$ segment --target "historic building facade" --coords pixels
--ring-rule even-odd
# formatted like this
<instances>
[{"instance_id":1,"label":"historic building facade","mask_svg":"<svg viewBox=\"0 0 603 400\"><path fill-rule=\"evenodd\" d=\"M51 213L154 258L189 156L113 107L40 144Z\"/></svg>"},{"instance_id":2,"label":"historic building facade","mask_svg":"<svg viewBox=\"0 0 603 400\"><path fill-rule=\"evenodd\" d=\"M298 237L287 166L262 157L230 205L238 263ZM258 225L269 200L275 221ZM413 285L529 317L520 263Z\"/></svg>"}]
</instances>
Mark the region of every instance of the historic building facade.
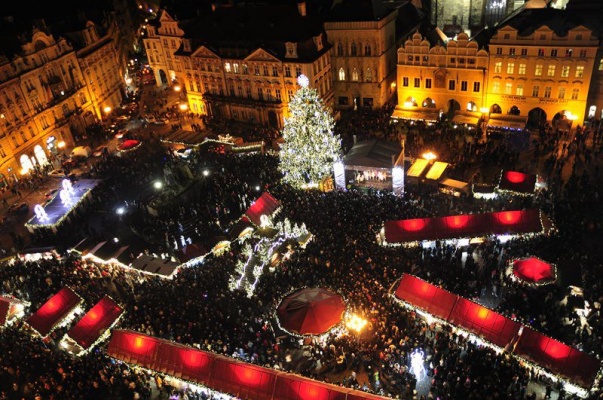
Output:
<instances>
[{"instance_id":1,"label":"historic building facade","mask_svg":"<svg viewBox=\"0 0 603 400\"><path fill-rule=\"evenodd\" d=\"M587 99L595 62L600 42L591 29L585 26L574 23L575 19L569 18L567 11L552 9L530 9L523 12L498 29L489 42L490 58L488 68L487 103L489 117L509 116L526 121L529 127L536 127L546 122L556 127L564 128L583 123L588 116L587 107Z\"/></svg>"},{"instance_id":2,"label":"historic building facade","mask_svg":"<svg viewBox=\"0 0 603 400\"><path fill-rule=\"evenodd\" d=\"M420 18L411 19L410 27L398 23L399 13L405 13L408 17L417 11L411 3L393 6L394 3L385 4L378 0L366 3L346 2L335 5L326 19L325 26L329 42L333 45L331 52L331 61L334 78L335 108L344 109L364 107L373 108L381 107L389 101L395 93L396 81L396 50L409 33L418 29L421 22ZM402 28L404 32L396 32Z\"/></svg>"},{"instance_id":3,"label":"historic building facade","mask_svg":"<svg viewBox=\"0 0 603 400\"><path fill-rule=\"evenodd\" d=\"M393 114L394 118L422 119L432 121L439 120L444 114L451 120L457 120L462 123L476 124L480 116L480 109L486 105L485 93L486 71L488 64L488 53L482 49L464 33L459 34L457 40L452 40L445 46L438 44L431 46L429 41L416 32L398 51L398 66L397 75L398 104Z\"/></svg>"},{"instance_id":4,"label":"historic building facade","mask_svg":"<svg viewBox=\"0 0 603 400\"><path fill-rule=\"evenodd\" d=\"M174 82L186 93L189 108L192 112L204 114L218 119L253 123L280 129L288 112L288 101L298 89L296 78L303 73L309 78L310 86L317 89L327 107L332 107L333 97L330 50L322 24L315 15L307 15L305 3L299 3L297 8L288 6L273 6L252 8L216 8L212 13L180 25L162 10L156 26L149 27L147 37L144 41L150 64L155 70L158 85Z\"/></svg>"}]
</instances>

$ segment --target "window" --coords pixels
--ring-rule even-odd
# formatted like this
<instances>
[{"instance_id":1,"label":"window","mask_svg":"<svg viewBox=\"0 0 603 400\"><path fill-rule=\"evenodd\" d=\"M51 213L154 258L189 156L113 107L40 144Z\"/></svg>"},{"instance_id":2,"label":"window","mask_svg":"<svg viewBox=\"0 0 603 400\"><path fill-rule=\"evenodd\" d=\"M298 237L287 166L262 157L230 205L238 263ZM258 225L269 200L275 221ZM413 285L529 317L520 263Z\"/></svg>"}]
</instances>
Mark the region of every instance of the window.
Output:
<instances>
[{"instance_id":1,"label":"window","mask_svg":"<svg viewBox=\"0 0 603 400\"><path fill-rule=\"evenodd\" d=\"M503 49L499 47L496 49L496 54L498 55L502 55Z\"/></svg>"},{"instance_id":2,"label":"window","mask_svg":"<svg viewBox=\"0 0 603 400\"><path fill-rule=\"evenodd\" d=\"M254 74L257 76L261 75L260 74L259 66L257 65L255 65L254 68Z\"/></svg>"},{"instance_id":3,"label":"window","mask_svg":"<svg viewBox=\"0 0 603 400\"><path fill-rule=\"evenodd\" d=\"M496 62L495 64L494 73L501 73L502 69L502 62Z\"/></svg>"},{"instance_id":4,"label":"window","mask_svg":"<svg viewBox=\"0 0 603 400\"><path fill-rule=\"evenodd\" d=\"M231 64L228 62L227 61L224 65L225 72L230 73L231 71Z\"/></svg>"},{"instance_id":5,"label":"window","mask_svg":"<svg viewBox=\"0 0 603 400\"><path fill-rule=\"evenodd\" d=\"M516 88L516 95L519 96L523 96L524 92L524 85L522 84L518 84Z\"/></svg>"},{"instance_id":6,"label":"window","mask_svg":"<svg viewBox=\"0 0 603 400\"><path fill-rule=\"evenodd\" d=\"M301 74L302 76L302 71L301 67L296 67L296 78L300 76Z\"/></svg>"},{"instance_id":7,"label":"window","mask_svg":"<svg viewBox=\"0 0 603 400\"><path fill-rule=\"evenodd\" d=\"M575 77L578 78L582 78L584 74L584 66L577 66L576 68Z\"/></svg>"},{"instance_id":8,"label":"window","mask_svg":"<svg viewBox=\"0 0 603 400\"><path fill-rule=\"evenodd\" d=\"M566 88L564 87L560 87L558 91L558 97L559 99L563 99L565 98Z\"/></svg>"},{"instance_id":9,"label":"window","mask_svg":"<svg viewBox=\"0 0 603 400\"><path fill-rule=\"evenodd\" d=\"M409 78L407 77L403 77L403 85L404 87L408 87L409 85Z\"/></svg>"},{"instance_id":10,"label":"window","mask_svg":"<svg viewBox=\"0 0 603 400\"><path fill-rule=\"evenodd\" d=\"M355 43L356 42L352 42L351 47L351 56L357 56L357 47Z\"/></svg>"},{"instance_id":11,"label":"window","mask_svg":"<svg viewBox=\"0 0 603 400\"><path fill-rule=\"evenodd\" d=\"M557 49L552 49L550 52L550 56L553 57L557 57L557 51L558 53Z\"/></svg>"},{"instance_id":12,"label":"window","mask_svg":"<svg viewBox=\"0 0 603 400\"><path fill-rule=\"evenodd\" d=\"M567 58L572 57L573 51L573 49L566 49L565 53L565 57Z\"/></svg>"},{"instance_id":13,"label":"window","mask_svg":"<svg viewBox=\"0 0 603 400\"><path fill-rule=\"evenodd\" d=\"M513 63L508 63L507 66L507 74L514 74L514 70L515 64Z\"/></svg>"},{"instance_id":14,"label":"window","mask_svg":"<svg viewBox=\"0 0 603 400\"><path fill-rule=\"evenodd\" d=\"M547 87L549 86L545 87L544 94L544 98L550 98L551 96L552 87Z\"/></svg>"},{"instance_id":15,"label":"window","mask_svg":"<svg viewBox=\"0 0 603 400\"><path fill-rule=\"evenodd\" d=\"M289 90L288 89L287 94L289 101L291 101L293 99L294 95L293 90Z\"/></svg>"},{"instance_id":16,"label":"window","mask_svg":"<svg viewBox=\"0 0 603 400\"><path fill-rule=\"evenodd\" d=\"M345 70L342 68L340 68L339 71L338 76L339 74L339 81L345 81L346 77L345 76Z\"/></svg>"},{"instance_id":17,"label":"window","mask_svg":"<svg viewBox=\"0 0 603 400\"><path fill-rule=\"evenodd\" d=\"M365 77L366 82L371 82L373 80L373 76L371 68L367 68L366 72Z\"/></svg>"},{"instance_id":18,"label":"window","mask_svg":"<svg viewBox=\"0 0 603 400\"><path fill-rule=\"evenodd\" d=\"M474 82L473 85L473 92L480 92L481 87L480 89L481 83L479 82Z\"/></svg>"},{"instance_id":19,"label":"window","mask_svg":"<svg viewBox=\"0 0 603 400\"><path fill-rule=\"evenodd\" d=\"M338 103L339 105L343 105L347 106L348 104L348 97L346 97L340 96L338 99Z\"/></svg>"},{"instance_id":20,"label":"window","mask_svg":"<svg viewBox=\"0 0 603 400\"><path fill-rule=\"evenodd\" d=\"M461 57L458 59L459 64L465 64L465 58Z\"/></svg>"},{"instance_id":21,"label":"window","mask_svg":"<svg viewBox=\"0 0 603 400\"><path fill-rule=\"evenodd\" d=\"M353 68L352 73L352 81L357 82L359 81L359 74L357 68Z\"/></svg>"},{"instance_id":22,"label":"window","mask_svg":"<svg viewBox=\"0 0 603 400\"><path fill-rule=\"evenodd\" d=\"M239 64L237 63L233 63L233 67L234 73L238 74L239 72L240 74Z\"/></svg>"},{"instance_id":23,"label":"window","mask_svg":"<svg viewBox=\"0 0 603 400\"><path fill-rule=\"evenodd\" d=\"M281 102L281 91L280 89L276 89L275 92L275 96L278 101Z\"/></svg>"},{"instance_id":24,"label":"window","mask_svg":"<svg viewBox=\"0 0 603 400\"><path fill-rule=\"evenodd\" d=\"M578 100L579 94L579 89L576 88L572 90L572 94L571 99L574 100Z\"/></svg>"},{"instance_id":25,"label":"window","mask_svg":"<svg viewBox=\"0 0 603 400\"><path fill-rule=\"evenodd\" d=\"M547 71L547 76L551 77L555 76L555 72L556 66L554 65L549 65Z\"/></svg>"},{"instance_id":26,"label":"window","mask_svg":"<svg viewBox=\"0 0 603 400\"><path fill-rule=\"evenodd\" d=\"M432 79L430 78L426 78L425 81L425 88L430 89L432 88Z\"/></svg>"},{"instance_id":27,"label":"window","mask_svg":"<svg viewBox=\"0 0 603 400\"><path fill-rule=\"evenodd\" d=\"M371 56L371 46L369 45L365 45L364 50L364 55L367 56Z\"/></svg>"},{"instance_id":28,"label":"window","mask_svg":"<svg viewBox=\"0 0 603 400\"><path fill-rule=\"evenodd\" d=\"M561 76L562 77L568 77L569 75L570 70L570 66L568 65L564 65L563 67L562 65Z\"/></svg>"},{"instance_id":29,"label":"window","mask_svg":"<svg viewBox=\"0 0 603 400\"><path fill-rule=\"evenodd\" d=\"M419 88L420 86L420 78L414 78L414 86L415 88Z\"/></svg>"},{"instance_id":30,"label":"window","mask_svg":"<svg viewBox=\"0 0 603 400\"><path fill-rule=\"evenodd\" d=\"M543 66L542 64L538 64L535 66L535 70L534 75L537 76L541 76L543 71Z\"/></svg>"},{"instance_id":31,"label":"window","mask_svg":"<svg viewBox=\"0 0 603 400\"><path fill-rule=\"evenodd\" d=\"M277 66L273 66L272 69L272 75L273 77L277 77L279 76L278 74L278 70Z\"/></svg>"},{"instance_id":32,"label":"window","mask_svg":"<svg viewBox=\"0 0 603 400\"><path fill-rule=\"evenodd\" d=\"M340 41L337 45L337 55L339 56L343 56L343 46L341 42Z\"/></svg>"},{"instance_id":33,"label":"window","mask_svg":"<svg viewBox=\"0 0 603 400\"><path fill-rule=\"evenodd\" d=\"M533 86L532 97L539 97L539 86L535 85L537 86Z\"/></svg>"},{"instance_id":34,"label":"window","mask_svg":"<svg viewBox=\"0 0 603 400\"><path fill-rule=\"evenodd\" d=\"M511 94L512 92L512 83L510 82L506 82L505 85L505 94Z\"/></svg>"},{"instance_id":35,"label":"window","mask_svg":"<svg viewBox=\"0 0 603 400\"><path fill-rule=\"evenodd\" d=\"M517 50L513 47L509 49L509 55L514 56L516 51Z\"/></svg>"},{"instance_id":36,"label":"window","mask_svg":"<svg viewBox=\"0 0 603 400\"><path fill-rule=\"evenodd\" d=\"M242 86L238 85L237 88L237 96L239 97L243 97L243 90Z\"/></svg>"},{"instance_id":37,"label":"window","mask_svg":"<svg viewBox=\"0 0 603 400\"><path fill-rule=\"evenodd\" d=\"M461 81L461 91L467 91L468 89L468 82L466 81Z\"/></svg>"},{"instance_id":38,"label":"window","mask_svg":"<svg viewBox=\"0 0 603 400\"><path fill-rule=\"evenodd\" d=\"M264 65L263 68L263 76L269 76L268 70L268 66L266 65Z\"/></svg>"},{"instance_id":39,"label":"window","mask_svg":"<svg viewBox=\"0 0 603 400\"><path fill-rule=\"evenodd\" d=\"M260 100L264 100L264 97L263 88L258 88L257 91L258 95L258 99Z\"/></svg>"},{"instance_id":40,"label":"window","mask_svg":"<svg viewBox=\"0 0 603 400\"><path fill-rule=\"evenodd\" d=\"M291 67L288 65L286 65L284 71L285 77L291 77Z\"/></svg>"},{"instance_id":41,"label":"window","mask_svg":"<svg viewBox=\"0 0 603 400\"><path fill-rule=\"evenodd\" d=\"M582 58L586 58L587 56L587 50L580 50L579 57Z\"/></svg>"},{"instance_id":42,"label":"window","mask_svg":"<svg viewBox=\"0 0 603 400\"><path fill-rule=\"evenodd\" d=\"M603 59L601 59L599 63L598 70L601 71L603 70Z\"/></svg>"},{"instance_id":43,"label":"window","mask_svg":"<svg viewBox=\"0 0 603 400\"><path fill-rule=\"evenodd\" d=\"M448 89L452 91L456 89L456 81L454 80L449 80Z\"/></svg>"},{"instance_id":44,"label":"window","mask_svg":"<svg viewBox=\"0 0 603 400\"><path fill-rule=\"evenodd\" d=\"M0 146L0 155L3 159L4 158L6 157L6 153L2 146Z\"/></svg>"},{"instance_id":45,"label":"window","mask_svg":"<svg viewBox=\"0 0 603 400\"><path fill-rule=\"evenodd\" d=\"M494 81L492 87L492 92L497 93L500 91L500 82L498 81Z\"/></svg>"},{"instance_id":46,"label":"window","mask_svg":"<svg viewBox=\"0 0 603 400\"><path fill-rule=\"evenodd\" d=\"M526 73L526 64L520 63L518 69L518 74L521 75L525 75Z\"/></svg>"},{"instance_id":47,"label":"window","mask_svg":"<svg viewBox=\"0 0 603 400\"><path fill-rule=\"evenodd\" d=\"M235 97L235 90L234 86L230 85L229 86L229 90L230 96Z\"/></svg>"},{"instance_id":48,"label":"window","mask_svg":"<svg viewBox=\"0 0 603 400\"><path fill-rule=\"evenodd\" d=\"M363 107L373 107L373 98L363 98Z\"/></svg>"},{"instance_id":49,"label":"window","mask_svg":"<svg viewBox=\"0 0 603 400\"><path fill-rule=\"evenodd\" d=\"M452 64L456 63L456 59L455 57L451 57L450 59L450 63Z\"/></svg>"},{"instance_id":50,"label":"window","mask_svg":"<svg viewBox=\"0 0 603 400\"><path fill-rule=\"evenodd\" d=\"M523 56L527 56L528 52L527 48L522 48L521 51L521 55Z\"/></svg>"},{"instance_id":51,"label":"window","mask_svg":"<svg viewBox=\"0 0 603 400\"><path fill-rule=\"evenodd\" d=\"M538 49L538 56L543 57L545 54L545 50L543 49Z\"/></svg>"}]
</instances>

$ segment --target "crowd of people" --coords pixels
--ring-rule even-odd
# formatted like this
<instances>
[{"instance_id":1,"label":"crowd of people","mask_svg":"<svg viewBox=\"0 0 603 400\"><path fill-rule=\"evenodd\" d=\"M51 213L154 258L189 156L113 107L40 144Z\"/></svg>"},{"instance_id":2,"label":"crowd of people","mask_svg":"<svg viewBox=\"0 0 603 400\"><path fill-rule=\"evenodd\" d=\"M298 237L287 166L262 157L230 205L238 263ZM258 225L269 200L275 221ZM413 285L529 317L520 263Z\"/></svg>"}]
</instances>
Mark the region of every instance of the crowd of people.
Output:
<instances>
[{"instance_id":1,"label":"crowd of people","mask_svg":"<svg viewBox=\"0 0 603 400\"><path fill-rule=\"evenodd\" d=\"M428 321L398 304L389 291L403 273L412 273L464 297L478 300L485 297L497 298L497 310L545 333L596 355L603 354L599 332L603 332L600 305L603 295L603 263L598 248L602 218L599 181L589 171L601 162L597 149L591 150L591 162L578 163L568 178L548 179L548 188L533 197L506 196L490 201L448 196L426 186L408 187L403 199L390 193L330 192L299 192L279 183L278 160L269 154L238 155L201 148L183 162L151 139L139 150L103 160L88 174L104 179L93 199L99 210L127 200L130 211L122 217L100 212L101 224L82 223L84 215L56 234L42 233L32 239L34 243L57 242L60 257L32 262L19 260L0 266L1 291L30 302L32 311L65 286L73 288L90 306L107 293L127 310L119 326L284 371L289 371L330 382L401 399L528 399L536 397L528 383L541 381L538 371L522 364L507 353L498 353L467 338L452 328ZM275 219L305 224L314 237L305 249L295 248L293 255L274 270L263 274L252 297L242 290L230 291L228 283L242 254L243 243L233 242L229 250L194 267L183 269L170 281L109 265L98 265L64 252L76 235L102 237L114 232L120 222L137 233L152 232L149 251L176 255L178 237L185 234L196 240L227 233L254 199L266 189L283 204ZM174 395L191 398L211 396L159 385L149 374L108 359L102 347L80 358L73 358L57 346L66 328L56 330L45 342L31 335L25 323L19 322L0 331L0 382L0 399L132 399ZM380 246L375 238L385 220L528 208L539 207L556 223L552 235L517 239L502 243L494 239L462 249L440 242L436 247L393 248ZM441 156L454 163L452 172L485 180L501 167L544 167L548 156L563 157L566 163L574 163L594 142L578 138L550 142L549 136L537 136L535 142L517 136L482 142L466 138L455 131L437 127L425 134L413 127L407 134L410 155L416 155L420 148L441 146L450 149ZM303 341L280 330L274 312L283 296L303 287L326 287L343 295L348 311L365 316L370 323L364 335L334 333L325 338ZM582 319L567 302L567 288L561 284L535 288L510 282L504 272L509 260L531 254L576 271L592 313ZM147 207L157 194L147 187L167 169L180 172L183 177L172 185L173 197L166 193L153 214ZM387 123L380 112L370 116L363 110L363 121L373 121L386 136L397 136L400 128ZM358 127L344 118L340 129L350 128L342 139L349 141L351 135L366 135L371 125ZM426 357L421 374L412 370L411 353L421 351ZM573 398L559 387L553 387L560 399ZM591 398L599 398L601 392L593 391ZM538 159L531 165L529 156Z\"/></svg>"}]
</instances>

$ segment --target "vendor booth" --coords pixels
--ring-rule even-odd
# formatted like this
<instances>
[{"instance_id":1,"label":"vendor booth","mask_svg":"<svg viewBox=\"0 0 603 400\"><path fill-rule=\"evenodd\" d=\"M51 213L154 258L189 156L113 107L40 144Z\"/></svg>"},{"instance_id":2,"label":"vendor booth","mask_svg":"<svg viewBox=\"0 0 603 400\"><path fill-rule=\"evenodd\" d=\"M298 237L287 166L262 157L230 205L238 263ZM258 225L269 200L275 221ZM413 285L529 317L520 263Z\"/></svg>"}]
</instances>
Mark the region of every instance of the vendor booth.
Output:
<instances>
[{"instance_id":1,"label":"vendor booth","mask_svg":"<svg viewBox=\"0 0 603 400\"><path fill-rule=\"evenodd\" d=\"M439 183L439 190L443 193L452 195L458 197L462 195L469 195L469 183L451 179L442 179Z\"/></svg>"}]
</instances>

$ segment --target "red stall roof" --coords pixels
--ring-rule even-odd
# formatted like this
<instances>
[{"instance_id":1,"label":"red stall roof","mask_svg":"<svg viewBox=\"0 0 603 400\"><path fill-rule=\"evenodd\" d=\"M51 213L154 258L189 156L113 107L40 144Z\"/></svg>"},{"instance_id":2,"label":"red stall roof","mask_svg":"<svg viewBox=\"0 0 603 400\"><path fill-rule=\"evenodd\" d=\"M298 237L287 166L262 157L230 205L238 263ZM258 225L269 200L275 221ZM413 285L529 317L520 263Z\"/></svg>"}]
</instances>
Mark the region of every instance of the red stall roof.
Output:
<instances>
[{"instance_id":1,"label":"red stall roof","mask_svg":"<svg viewBox=\"0 0 603 400\"><path fill-rule=\"evenodd\" d=\"M541 232L543 228L540 218L540 210L530 209L528 210L506 211L482 214L461 215L431 218L427 218L387 221L384 224L385 238L388 243L401 243L428 240L435 240L478 237L493 234L512 234L535 233Z\"/></svg>"},{"instance_id":2,"label":"red stall roof","mask_svg":"<svg viewBox=\"0 0 603 400\"><path fill-rule=\"evenodd\" d=\"M382 400L386 398L316 381L298 376L238 361L234 359L196 349L131 331L113 330L107 352L109 356L146 368L155 370L169 375L199 383L220 392L232 394L244 400Z\"/></svg>"},{"instance_id":3,"label":"red stall roof","mask_svg":"<svg viewBox=\"0 0 603 400\"><path fill-rule=\"evenodd\" d=\"M402 278L395 294L398 299L405 301L439 318L446 320L448 319L458 296L409 274L405 274Z\"/></svg>"},{"instance_id":4,"label":"red stall roof","mask_svg":"<svg viewBox=\"0 0 603 400\"><path fill-rule=\"evenodd\" d=\"M65 287L52 297L39 309L27 319L27 323L43 337L45 337L71 313L76 307L82 303L82 299L73 291L69 288Z\"/></svg>"},{"instance_id":5,"label":"red stall roof","mask_svg":"<svg viewBox=\"0 0 603 400\"><path fill-rule=\"evenodd\" d=\"M245 213L244 217L255 225L260 227L261 223L261 216L264 215L271 216L280 206L280 202L267 192L264 192L249 208Z\"/></svg>"},{"instance_id":6,"label":"red stall roof","mask_svg":"<svg viewBox=\"0 0 603 400\"><path fill-rule=\"evenodd\" d=\"M15 298L7 296L0 296L0 326L4 326L8 322L14 317L16 313L17 313L23 310L19 307L20 305L24 307L30 303L21 301Z\"/></svg>"},{"instance_id":7,"label":"red stall roof","mask_svg":"<svg viewBox=\"0 0 603 400\"><path fill-rule=\"evenodd\" d=\"M593 384L595 378L600 367L600 363L595 357L588 354L526 327L525 327L513 353L547 368L552 372L578 384L583 387L589 389Z\"/></svg>"},{"instance_id":8,"label":"red stall roof","mask_svg":"<svg viewBox=\"0 0 603 400\"><path fill-rule=\"evenodd\" d=\"M80 321L68 331L67 336L71 338L84 349L87 349L96 342L99 337L109 328L113 325L116 320L123 314L123 309L119 306L110 298L105 296L93 307L84 315Z\"/></svg>"},{"instance_id":9,"label":"red stall roof","mask_svg":"<svg viewBox=\"0 0 603 400\"><path fill-rule=\"evenodd\" d=\"M514 171L505 170L502 171L500 180L498 188L502 190L506 190L521 193L534 193L537 177L535 174L528 174L520 172Z\"/></svg>"},{"instance_id":10,"label":"red stall roof","mask_svg":"<svg viewBox=\"0 0 603 400\"><path fill-rule=\"evenodd\" d=\"M465 329L475 334L496 345L505 348L519 332L521 324L476 303L465 299L459 296L449 317L449 322Z\"/></svg>"}]
</instances>

